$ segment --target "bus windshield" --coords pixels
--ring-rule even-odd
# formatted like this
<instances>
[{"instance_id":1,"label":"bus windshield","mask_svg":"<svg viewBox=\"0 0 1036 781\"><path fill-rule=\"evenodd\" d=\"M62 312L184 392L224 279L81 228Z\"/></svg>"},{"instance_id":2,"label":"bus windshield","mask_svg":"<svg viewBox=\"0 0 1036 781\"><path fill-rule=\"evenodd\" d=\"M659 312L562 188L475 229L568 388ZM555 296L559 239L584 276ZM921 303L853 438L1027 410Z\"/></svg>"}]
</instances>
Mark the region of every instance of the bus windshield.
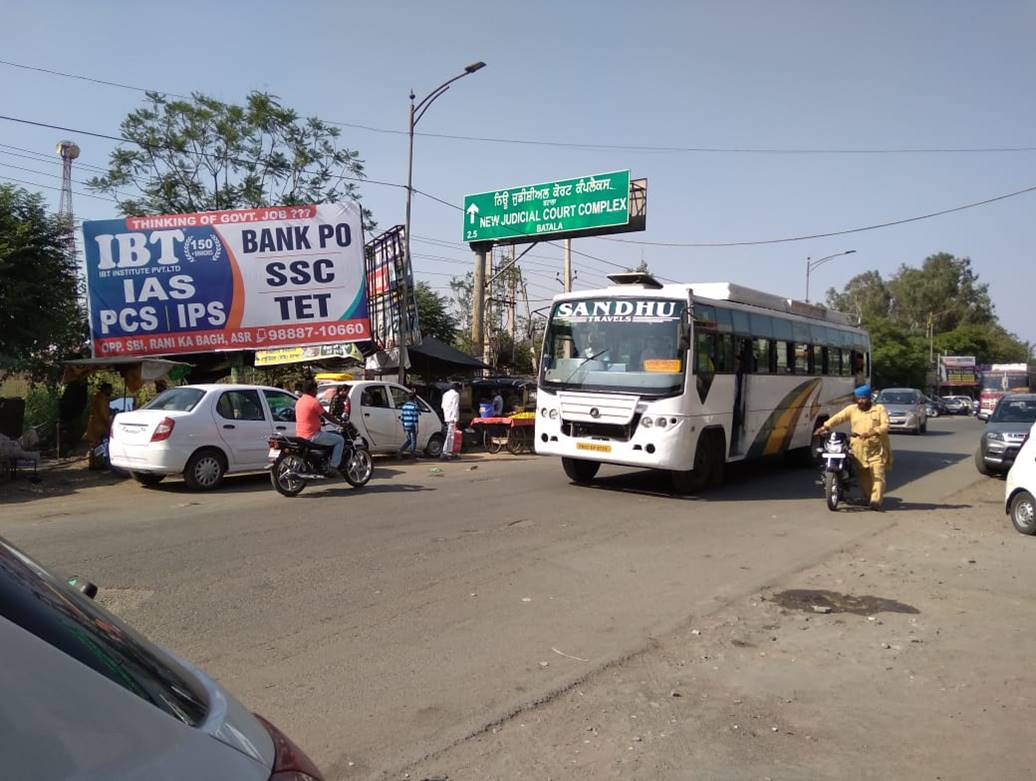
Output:
<instances>
[{"instance_id":1,"label":"bus windshield","mask_svg":"<svg viewBox=\"0 0 1036 781\"><path fill-rule=\"evenodd\" d=\"M683 301L652 299L609 298L558 302L553 309L544 339L541 383L546 387L622 392L658 396L679 393L683 387L685 349L681 342L681 327L685 306Z\"/></svg>"}]
</instances>

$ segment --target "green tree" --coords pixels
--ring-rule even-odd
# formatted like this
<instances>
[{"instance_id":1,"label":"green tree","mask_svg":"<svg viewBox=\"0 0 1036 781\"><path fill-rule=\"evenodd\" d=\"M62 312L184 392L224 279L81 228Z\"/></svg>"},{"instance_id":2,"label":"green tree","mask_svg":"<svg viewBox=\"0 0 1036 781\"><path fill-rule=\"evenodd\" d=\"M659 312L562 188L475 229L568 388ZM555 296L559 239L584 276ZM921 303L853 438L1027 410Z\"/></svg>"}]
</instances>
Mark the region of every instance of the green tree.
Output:
<instances>
[{"instance_id":1,"label":"green tree","mask_svg":"<svg viewBox=\"0 0 1036 781\"><path fill-rule=\"evenodd\" d=\"M963 324L949 332L936 334L933 341L935 352L950 355L966 355L975 356L978 363L1001 363L1024 362L1030 359L1031 347L997 324L987 325Z\"/></svg>"},{"instance_id":2,"label":"green tree","mask_svg":"<svg viewBox=\"0 0 1036 781\"><path fill-rule=\"evenodd\" d=\"M872 270L854 276L847 284L843 291L839 292L832 288L827 291L827 305L834 310L853 315L863 322L888 316L892 297L887 285L878 271Z\"/></svg>"},{"instance_id":3,"label":"green tree","mask_svg":"<svg viewBox=\"0 0 1036 781\"><path fill-rule=\"evenodd\" d=\"M937 333L949 331L963 324L990 325L996 322L994 308L988 293L988 285L979 282L968 258L961 258L942 252L927 257L919 269L903 265L889 283L888 288L895 301L893 315L897 320L914 329L926 329L930 321Z\"/></svg>"},{"instance_id":4,"label":"green tree","mask_svg":"<svg viewBox=\"0 0 1036 781\"><path fill-rule=\"evenodd\" d=\"M131 143L112 151L107 174L90 179L90 189L115 195L122 214L172 213L337 201L344 198L360 200L355 180L364 178L364 166L356 151L339 146L340 129L314 117L304 119L269 93L254 91L248 94L243 105L228 104L196 92L190 99L174 99L148 91L144 105L128 114L121 124L122 135ZM368 228L374 228L368 211L363 212ZM136 192L125 196L127 188Z\"/></svg>"},{"instance_id":5,"label":"green tree","mask_svg":"<svg viewBox=\"0 0 1036 781\"><path fill-rule=\"evenodd\" d=\"M57 381L61 359L82 355L86 344L86 322L79 303L80 291L75 260L66 251L64 240L67 227L63 220L46 211L42 196L9 185L0 185L0 378L14 372L25 372L34 380Z\"/></svg>"},{"instance_id":6,"label":"green tree","mask_svg":"<svg viewBox=\"0 0 1036 781\"><path fill-rule=\"evenodd\" d=\"M458 324L457 320L449 310L450 303L448 298L437 293L424 281L417 281L414 291L417 303L419 320L423 334L430 335L447 344L453 344L457 334Z\"/></svg>"},{"instance_id":7,"label":"green tree","mask_svg":"<svg viewBox=\"0 0 1036 781\"><path fill-rule=\"evenodd\" d=\"M866 324L871 339L872 349L872 382L876 388L901 386L922 388L925 384L928 366L928 348L923 336L887 318L878 318Z\"/></svg>"}]
</instances>

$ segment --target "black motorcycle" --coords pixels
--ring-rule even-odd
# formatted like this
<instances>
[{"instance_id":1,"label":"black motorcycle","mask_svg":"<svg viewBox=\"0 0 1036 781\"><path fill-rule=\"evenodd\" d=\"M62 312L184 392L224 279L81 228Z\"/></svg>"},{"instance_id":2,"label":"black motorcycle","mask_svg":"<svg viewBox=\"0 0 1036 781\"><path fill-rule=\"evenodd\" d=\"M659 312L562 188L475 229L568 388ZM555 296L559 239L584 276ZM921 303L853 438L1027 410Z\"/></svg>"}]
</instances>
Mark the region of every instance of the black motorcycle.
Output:
<instances>
[{"instance_id":1,"label":"black motorcycle","mask_svg":"<svg viewBox=\"0 0 1036 781\"><path fill-rule=\"evenodd\" d=\"M269 438L268 467L273 487L284 496L293 497L298 495L309 482L327 479L335 474L328 463L334 446L317 444L305 438L284 436L279 434ZM373 462L367 447L355 429L350 425L347 430L341 432L345 438L345 444L338 472L353 488L360 488L370 480L373 470Z\"/></svg>"},{"instance_id":2,"label":"black motorcycle","mask_svg":"<svg viewBox=\"0 0 1036 781\"><path fill-rule=\"evenodd\" d=\"M855 474L850 449L850 436L842 432L831 432L816 452L822 462L822 481L828 510L835 511L841 501L848 501L850 492L855 482Z\"/></svg>"}]
</instances>

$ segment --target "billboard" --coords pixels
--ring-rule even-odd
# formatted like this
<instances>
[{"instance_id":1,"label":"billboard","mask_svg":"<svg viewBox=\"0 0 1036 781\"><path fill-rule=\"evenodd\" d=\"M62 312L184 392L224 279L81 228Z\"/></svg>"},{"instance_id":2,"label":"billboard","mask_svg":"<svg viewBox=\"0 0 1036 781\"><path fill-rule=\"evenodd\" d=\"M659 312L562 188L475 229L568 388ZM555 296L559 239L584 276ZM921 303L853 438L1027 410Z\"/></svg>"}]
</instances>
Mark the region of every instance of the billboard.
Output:
<instances>
[{"instance_id":1,"label":"billboard","mask_svg":"<svg viewBox=\"0 0 1036 781\"><path fill-rule=\"evenodd\" d=\"M978 385L976 361L975 356L941 356L939 360L939 384L943 386L973 386Z\"/></svg>"},{"instance_id":2,"label":"billboard","mask_svg":"<svg viewBox=\"0 0 1036 781\"><path fill-rule=\"evenodd\" d=\"M361 215L358 203L348 203L276 207L88 221L83 226L93 356L142 356L200 352L269 349L278 347L369 340L370 334Z\"/></svg>"}]
</instances>

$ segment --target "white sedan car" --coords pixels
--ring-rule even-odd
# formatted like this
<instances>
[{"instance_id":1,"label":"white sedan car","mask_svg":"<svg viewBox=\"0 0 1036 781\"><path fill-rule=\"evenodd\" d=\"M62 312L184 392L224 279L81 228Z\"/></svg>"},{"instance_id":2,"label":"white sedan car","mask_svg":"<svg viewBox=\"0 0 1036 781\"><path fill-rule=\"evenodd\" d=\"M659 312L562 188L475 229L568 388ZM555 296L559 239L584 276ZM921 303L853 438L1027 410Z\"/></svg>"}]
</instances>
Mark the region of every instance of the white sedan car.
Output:
<instances>
[{"instance_id":1,"label":"white sedan car","mask_svg":"<svg viewBox=\"0 0 1036 781\"><path fill-rule=\"evenodd\" d=\"M147 486L157 485L165 476L182 474L187 484L196 490L217 488L225 474L262 471L266 468L269 439L275 432L294 437L296 396L281 389L260 386L211 384L174 387L165 391L139 410L117 414L112 424L109 445L110 460L113 466L129 471L136 480Z\"/></svg>"},{"instance_id":2,"label":"white sedan car","mask_svg":"<svg viewBox=\"0 0 1036 781\"><path fill-rule=\"evenodd\" d=\"M336 382L321 384L318 391L318 398L326 409L339 386L348 388L348 408L345 413L366 442L371 453L396 453L403 444L405 437L400 419L400 409L409 397L409 390L403 386L395 383L378 381L357 381L353 382ZM422 399L418 398L417 402L421 413L418 426L418 450L431 457L438 457L442 453L444 438L442 421L437 413Z\"/></svg>"},{"instance_id":3,"label":"white sedan car","mask_svg":"<svg viewBox=\"0 0 1036 781\"><path fill-rule=\"evenodd\" d=\"M1016 457L1006 477L1005 502L1005 509L1017 531L1029 535L1036 535L1036 439L1033 435L1036 431L1036 424L1034 424Z\"/></svg>"}]
</instances>

